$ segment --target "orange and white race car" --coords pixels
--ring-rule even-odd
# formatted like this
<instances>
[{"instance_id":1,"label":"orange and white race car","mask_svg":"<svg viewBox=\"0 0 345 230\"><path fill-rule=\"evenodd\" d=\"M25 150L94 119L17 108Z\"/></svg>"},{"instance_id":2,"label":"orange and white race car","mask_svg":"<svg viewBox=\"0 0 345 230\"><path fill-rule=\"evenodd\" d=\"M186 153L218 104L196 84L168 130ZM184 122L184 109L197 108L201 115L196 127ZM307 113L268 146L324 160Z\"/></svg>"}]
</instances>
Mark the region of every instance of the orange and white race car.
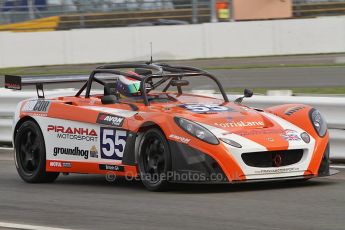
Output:
<instances>
[{"instance_id":1,"label":"orange and white race car","mask_svg":"<svg viewBox=\"0 0 345 230\"><path fill-rule=\"evenodd\" d=\"M306 180L314 177L330 175L329 140L326 122L319 111L307 105L295 104L280 105L262 110L243 105L242 100L246 97L251 97L253 93L249 90L245 90L244 96L230 102L221 84L213 75L196 68L163 64L146 63L148 64L117 64L100 66L87 76L41 76L37 77L19 76L5 76L5 84L7 88L20 90L24 85L36 85L39 98L26 100L19 103L14 119L13 142L15 149L15 162L20 178L29 183L54 182L60 173L109 174L134 178L140 178L147 189L155 191L164 189L175 182L192 183L229 183L276 180ZM85 82L76 96L62 96L55 98L44 98L43 84ZM203 78L207 79L217 86L222 99L186 93L186 89L194 89L189 83L198 82Z\"/></svg>"}]
</instances>

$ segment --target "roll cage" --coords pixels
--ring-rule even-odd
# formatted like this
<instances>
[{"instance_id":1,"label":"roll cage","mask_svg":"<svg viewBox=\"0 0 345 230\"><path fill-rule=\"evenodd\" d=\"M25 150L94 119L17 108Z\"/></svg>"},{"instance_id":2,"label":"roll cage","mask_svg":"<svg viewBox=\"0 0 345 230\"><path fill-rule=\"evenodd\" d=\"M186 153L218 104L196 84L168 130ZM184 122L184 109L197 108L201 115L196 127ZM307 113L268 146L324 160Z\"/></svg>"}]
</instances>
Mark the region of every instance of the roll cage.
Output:
<instances>
[{"instance_id":1,"label":"roll cage","mask_svg":"<svg viewBox=\"0 0 345 230\"><path fill-rule=\"evenodd\" d=\"M149 63L147 64L113 64L100 66L91 72L89 79L78 92L75 96L80 96L82 92L86 89L85 98L89 98L93 81L94 81L104 86L107 84L103 80L96 77L96 75L102 73L109 74L120 75L134 79L140 81L140 91L141 91L144 103L147 107L150 103L148 97L148 93L168 81L168 83L163 90L165 93L171 85L172 79L181 79L186 77L199 76L205 76L209 78L214 81L217 85L222 95L225 102L230 102L221 84L217 78L211 74L205 71L193 67L181 66L173 66L166 64L157 64ZM133 74L119 70L122 69L127 69L130 68L145 70L149 74ZM153 83L152 79L158 79L161 78L157 83ZM177 86L179 93L182 93L182 90L180 86Z\"/></svg>"}]
</instances>

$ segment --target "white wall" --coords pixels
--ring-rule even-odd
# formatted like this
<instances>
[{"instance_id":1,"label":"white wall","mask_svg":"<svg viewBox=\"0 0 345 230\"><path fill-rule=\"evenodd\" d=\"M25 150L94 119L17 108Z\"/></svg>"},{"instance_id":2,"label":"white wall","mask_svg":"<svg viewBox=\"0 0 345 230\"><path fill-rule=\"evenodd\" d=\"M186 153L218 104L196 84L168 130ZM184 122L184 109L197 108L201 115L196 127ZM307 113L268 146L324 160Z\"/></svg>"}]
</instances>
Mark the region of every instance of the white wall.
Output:
<instances>
[{"instance_id":1,"label":"white wall","mask_svg":"<svg viewBox=\"0 0 345 230\"><path fill-rule=\"evenodd\" d=\"M0 32L0 67L31 66L65 64L148 60L150 51L149 43L153 41L154 59L159 60L229 57L300 54L327 53L345 52L345 17L330 17L326 18L279 20L224 23L212 23L195 25L175 26L143 27L114 28L100 29L85 29L66 31L23 33Z\"/></svg>"}]
</instances>

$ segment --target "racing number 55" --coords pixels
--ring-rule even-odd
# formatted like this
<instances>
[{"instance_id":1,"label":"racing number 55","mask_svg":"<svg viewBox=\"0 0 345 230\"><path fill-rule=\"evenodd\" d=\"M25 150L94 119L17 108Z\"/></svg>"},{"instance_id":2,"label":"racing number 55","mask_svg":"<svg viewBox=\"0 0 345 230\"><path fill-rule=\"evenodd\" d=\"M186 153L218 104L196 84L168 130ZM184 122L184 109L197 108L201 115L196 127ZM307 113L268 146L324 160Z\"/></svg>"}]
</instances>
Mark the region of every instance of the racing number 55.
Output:
<instances>
[{"instance_id":1,"label":"racing number 55","mask_svg":"<svg viewBox=\"0 0 345 230\"><path fill-rule=\"evenodd\" d=\"M213 104L188 104L183 106L188 110L192 111L193 112L199 113L208 112L219 112L228 111L229 109L229 108L224 106Z\"/></svg>"},{"instance_id":2,"label":"racing number 55","mask_svg":"<svg viewBox=\"0 0 345 230\"><path fill-rule=\"evenodd\" d=\"M101 142L100 146L101 152L101 158L103 159L107 159L122 160L123 154L125 149L127 136L127 132L123 130L114 129L106 128L101 128Z\"/></svg>"}]
</instances>

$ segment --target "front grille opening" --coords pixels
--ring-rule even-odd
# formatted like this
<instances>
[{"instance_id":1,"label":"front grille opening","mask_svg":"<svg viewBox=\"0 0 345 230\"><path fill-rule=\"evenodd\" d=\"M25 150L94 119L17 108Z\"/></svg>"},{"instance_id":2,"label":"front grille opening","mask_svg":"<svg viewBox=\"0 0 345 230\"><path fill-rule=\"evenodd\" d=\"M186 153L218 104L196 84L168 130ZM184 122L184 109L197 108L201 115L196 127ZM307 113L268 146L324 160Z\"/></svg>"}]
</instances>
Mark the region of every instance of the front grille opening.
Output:
<instances>
[{"instance_id":1,"label":"front grille opening","mask_svg":"<svg viewBox=\"0 0 345 230\"><path fill-rule=\"evenodd\" d=\"M291 165L297 163L302 159L303 155L303 149L297 149L293 150L271 151L257 152L243 153L241 156L245 164L249 166L256 167L279 167Z\"/></svg>"}]
</instances>

